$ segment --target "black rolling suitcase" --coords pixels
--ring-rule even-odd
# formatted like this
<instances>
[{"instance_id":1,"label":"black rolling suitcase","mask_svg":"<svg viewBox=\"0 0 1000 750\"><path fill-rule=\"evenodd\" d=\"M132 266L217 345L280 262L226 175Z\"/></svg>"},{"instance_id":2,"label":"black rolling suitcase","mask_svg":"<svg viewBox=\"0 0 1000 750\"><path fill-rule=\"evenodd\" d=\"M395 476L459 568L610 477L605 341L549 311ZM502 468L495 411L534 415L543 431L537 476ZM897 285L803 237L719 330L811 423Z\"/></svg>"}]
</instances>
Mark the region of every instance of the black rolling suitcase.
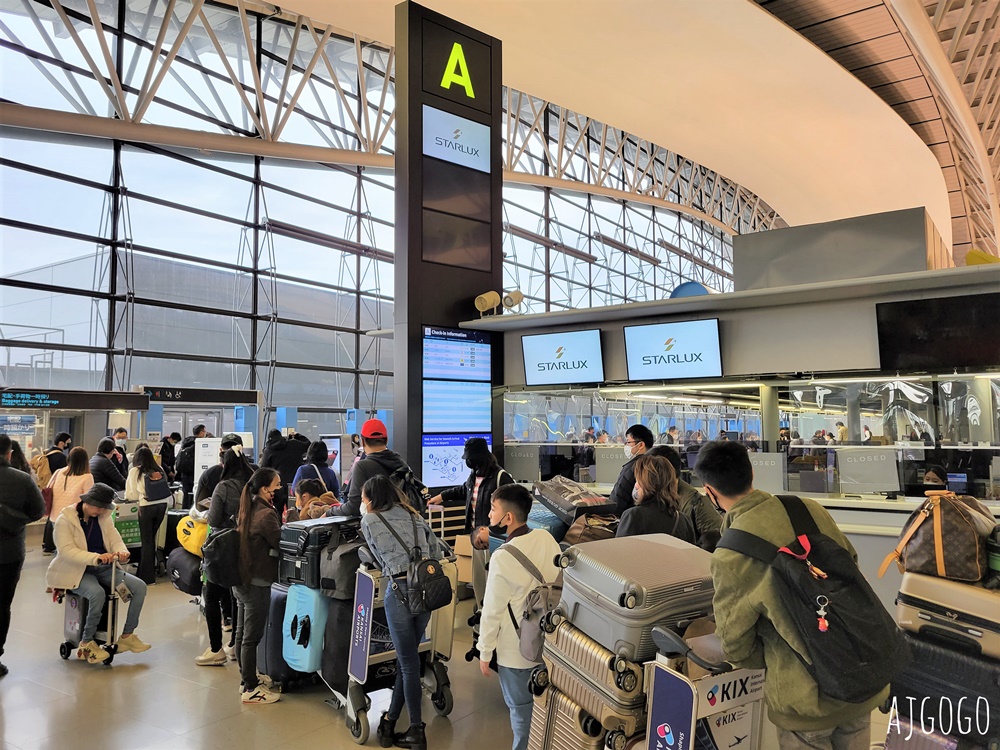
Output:
<instances>
[{"instance_id":1,"label":"black rolling suitcase","mask_svg":"<svg viewBox=\"0 0 1000 750\"><path fill-rule=\"evenodd\" d=\"M912 654L911 663L892 680L889 706L893 704L900 715L909 716L919 723L922 710L925 722L938 726L939 714L954 716L952 735L962 735L990 748L1000 741L1000 661L956 650L948 645L903 634ZM940 727L947 732L948 726Z\"/></svg>"},{"instance_id":2,"label":"black rolling suitcase","mask_svg":"<svg viewBox=\"0 0 1000 750\"><path fill-rule=\"evenodd\" d=\"M290 683L310 678L308 676L289 667L283 657L283 625L289 585L277 583L271 585L271 595L268 619L264 635L259 644L257 658L258 662L257 667L259 672L268 676L275 687L284 691Z\"/></svg>"},{"instance_id":3,"label":"black rolling suitcase","mask_svg":"<svg viewBox=\"0 0 1000 750\"><path fill-rule=\"evenodd\" d=\"M340 517L325 517L288 523L281 527L279 574L279 581L286 584L297 583L313 588L321 588L320 555L330 547L336 548L341 541L350 541L357 538L360 526L360 520L356 518Z\"/></svg>"}]
</instances>

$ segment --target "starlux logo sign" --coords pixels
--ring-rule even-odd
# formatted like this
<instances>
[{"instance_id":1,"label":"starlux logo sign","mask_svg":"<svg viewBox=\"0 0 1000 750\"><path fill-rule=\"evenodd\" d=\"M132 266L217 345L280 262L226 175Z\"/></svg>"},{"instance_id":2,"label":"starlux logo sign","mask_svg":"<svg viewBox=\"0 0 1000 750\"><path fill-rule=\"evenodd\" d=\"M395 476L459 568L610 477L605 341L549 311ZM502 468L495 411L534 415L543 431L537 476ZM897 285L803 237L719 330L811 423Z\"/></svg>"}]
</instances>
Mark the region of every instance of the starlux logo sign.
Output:
<instances>
[{"instance_id":1,"label":"starlux logo sign","mask_svg":"<svg viewBox=\"0 0 1000 750\"><path fill-rule=\"evenodd\" d=\"M554 359L550 361L541 361L536 364L537 369L541 372L561 370L580 370L587 369L588 365L588 360L584 359L580 360L564 360L563 356L568 352L564 346L559 346L554 353Z\"/></svg>"},{"instance_id":2,"label":"starlux logo sign","mask_svg":"<svg viewBox=\"0 0 1000 750\"><path fill-rule=\"evenodd\" d=\"M458 142L462 134L462 129L456 128L453 132L452 138L450 139L440 136L434 136L434 142L438 147L453 150L474 157L480 157L480 148L469 146Z\"/></svg>"},{"instance_id":3,"label":"starlux logo sign","mask_svg":"<svg viewBox=\"0 0 1000 750\"><path fill-rule=\"evenodd\" d=\"M682 354L647 355L642 357L642 364L646 366L668 364L680 364L698 362L704 361L702 352L693 352ZM664 351L669 352L678 342L673 338L668 338L664 343Z\"/></svg>"}]
</instances>

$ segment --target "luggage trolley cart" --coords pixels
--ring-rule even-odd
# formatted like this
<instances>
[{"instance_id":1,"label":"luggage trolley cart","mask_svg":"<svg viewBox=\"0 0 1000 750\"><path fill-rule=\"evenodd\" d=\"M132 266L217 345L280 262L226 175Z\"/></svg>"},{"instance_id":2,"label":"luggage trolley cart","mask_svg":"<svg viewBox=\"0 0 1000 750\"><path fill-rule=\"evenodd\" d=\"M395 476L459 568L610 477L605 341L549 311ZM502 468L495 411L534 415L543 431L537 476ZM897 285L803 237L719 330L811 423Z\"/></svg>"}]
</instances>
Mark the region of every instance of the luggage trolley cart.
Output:
<instances>
[{"instance_id":1,"label":"luggage trolley cart","mask_svg":"<svg viewBox=\"0 0 1000 750\"><path fill-rule=\"evenodd\" d=\"M53 602L64 603L64 636L66 640L59 645L59 655L66 661L80 645L82 633L88 614L89 600L68 590L56 589L53 595ZM119 587L112 585L110 591L106 589L107 595L101 619L94 640L110 654L103 664L110 666L116 654L118 635L117 630L118 610L123 598L119 591ZM118 558L116 554L112 561L112 583L116 580L119 567ZM121 587L126 588L122 582ZM125 602L130 599L129 595Z\"/></svg>"},{"instance_id":2,"label":"luggage trolley cart","mask_svg":"<svg viewBox=\"0 0 1000 750\"><path fill-rule=\"evenodd\" d=\"M764 670L734 669L728 663L713 663L697 655L689 644L673 631L657 626L652 632L658 651L656 658L646 664L646 677L648 688L646 750L759 750L764 710L763 706ZM702 668L701 676L687 676L684 663L685 659ZM608 746L617 748L619 744L609 737ZM620 747L625 745L623 736Z\"/></svg>"},{"instance_id":3,"label":"luggage trolley cart","mask_svg":"<svg viewBox=\"0 0 1000 750\"><path fill-rule=\"evenodd\" d=\"M370 736L370 724L367 713L371 705L370 694L381 689L391 689L395 682L397 666L395 649L390 648L376 652L372 647L372 624L375 611L383 608L388 581L375 564L367 548L362 548L360 555L362 564L357 573L348 668L349 681L346 698L346 722L354 741L359 744L365 744ZM424 689L429 691L435 712L442 717L450 714L453 708L453 699L447 669L444 663L451 658L456 600L453 592L452 603L432 612L427 637L418 645ZM442 564L455 592L457 569L453 561L443 559Z\"/></svg>"}]
</instances>

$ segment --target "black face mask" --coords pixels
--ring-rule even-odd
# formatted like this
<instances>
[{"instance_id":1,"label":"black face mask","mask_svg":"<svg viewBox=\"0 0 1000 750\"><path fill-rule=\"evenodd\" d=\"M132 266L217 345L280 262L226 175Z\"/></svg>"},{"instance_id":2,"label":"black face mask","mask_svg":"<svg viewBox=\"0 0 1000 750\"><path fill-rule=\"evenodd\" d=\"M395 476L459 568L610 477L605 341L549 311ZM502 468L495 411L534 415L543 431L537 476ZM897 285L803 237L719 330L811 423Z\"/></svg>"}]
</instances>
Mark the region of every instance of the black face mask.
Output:
<instances>
[{"instance_id":1,"label":"black face mask","mask_svg":"<svg viewBox=\"0 0 1000 750\"><path fill-rule=\"evenodd\" d=\"M709 498L716 511L721 515L725 515L726 511L722 508L718 501L717 496L706 488L706 494Z\"/></svg>"}]
</instances>

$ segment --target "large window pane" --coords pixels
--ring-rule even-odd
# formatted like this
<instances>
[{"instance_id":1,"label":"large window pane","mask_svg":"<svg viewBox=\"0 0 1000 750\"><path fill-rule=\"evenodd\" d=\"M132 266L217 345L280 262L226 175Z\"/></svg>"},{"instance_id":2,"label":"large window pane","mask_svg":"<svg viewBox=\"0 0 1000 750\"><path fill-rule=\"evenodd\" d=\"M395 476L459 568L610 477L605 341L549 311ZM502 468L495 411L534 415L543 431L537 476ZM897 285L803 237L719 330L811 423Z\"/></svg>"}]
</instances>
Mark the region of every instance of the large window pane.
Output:
<instances>
[{"instance_id":1,"label":"large window pane","mask_svg":"<svg viewBox=\"0 0 1000 750\"><path fill-rule=\"evenodd\" d=\"M103 390L105 385L105 371L107 355L101 354L16 347L0 347L0 386L25 388L83 390Z\"/></svg>"},{"instance_id":2,"label":"large window pane","mask_svg":"<svg viewBox=\"0 0 1000 750\"><path fill-rule=\"evenodd\" d=\"M355 367L355 348L358 336L352 334L308 327L279 324L277 328L277 358L280 362L350 368Z\"/></svg>"},{"instance_id":3,"label":"large window pane","mask_svg":"<svg viewBox=\"0 0 1000 750\"><path fill-rule=\"evenodd\" d=\"M121 356L114 356L114 362L116 387L123 388L133 385L191 385L204 388L243 389L250 389L250 367L245 365L143 357L131 357L127 372L125 358Z\"/></svg>"},{"instance_id":4,"label":"large window pane","mask_svg":"<svg viewBox=\"0 0 1000 750\"><path fill-rule=\"evenodd\" d=\"M164 307L133 305L131 311L133 336L132 347L140 350L171 354L188 354L239 359L249 359L251 355L251 324L249 320ZM123 347L127 344L128 326L125 322L126 308L120 305L115 338L116 346ZM137 341L135 332L141 332Z\"/></svg>"},{"instance_id":5,"label":"large window pane","mask_svg":"<svg viewBox=\"0 0 1000 750\"><path fill-rule=\"evenodd\" d=\"M274 382L271 403L276 406L307 406L353 408L355 395L355 375L348 373L325 372L312 370L298 370L279 366L274 372Z\"/></svg>"},{"instance_id":6,"label":"large window pane","mask_svg":"<svg viewBox=\"0 0 1000 750\"><path fill-rule=\"evenodd\" d=\"M5 277L28 282L95 291L107 291L109 287L110 247L69 239L36 231L23 230L0 225L0 274Z\"/></svg>"},{"instance_id":7,"label":"large window pane","mask_svg":"<svg viewBox=\"0 0 1000 750\"><path fill-rule=\"evenodd\" d=\"M105 347L107 343L107 318L108 302L104 300L46 291L0 286L0 338L16 341L50 344Z\"/></svg>"}]
</instances>

